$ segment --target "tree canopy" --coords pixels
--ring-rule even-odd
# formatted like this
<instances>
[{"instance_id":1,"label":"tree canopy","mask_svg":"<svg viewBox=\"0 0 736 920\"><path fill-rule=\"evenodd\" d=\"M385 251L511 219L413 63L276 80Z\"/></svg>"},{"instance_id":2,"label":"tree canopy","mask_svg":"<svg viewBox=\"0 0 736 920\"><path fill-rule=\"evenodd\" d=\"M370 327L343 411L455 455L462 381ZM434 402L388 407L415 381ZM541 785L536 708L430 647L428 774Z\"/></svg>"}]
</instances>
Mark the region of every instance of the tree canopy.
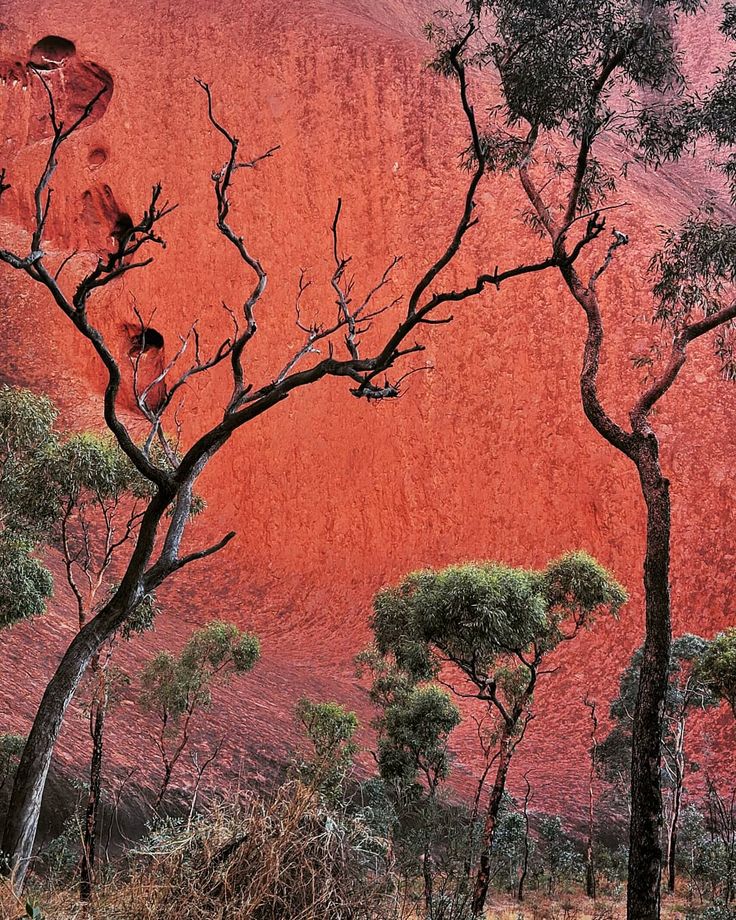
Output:
<instances>
[{"instance_id":1,"label":"tree canopy","mask_svg":"<svg viewBox=\"0 0 736 920\"><path fill-rule=\"evenodd\" d=\"M394 654L398 665L416 678L434 678L444 662L452 662L472 681L482 687L495 669L517 661L533 644L548 652L580 629L590 626L599 612L617 613L626 600L625 590L589 554L578 552L566 554L540 571L492 563L473 563L454 565L440 571L424 570L408 575L398 586L386 588L375 597L372 623L379 652Z\"/></svg>"}]
</instances>

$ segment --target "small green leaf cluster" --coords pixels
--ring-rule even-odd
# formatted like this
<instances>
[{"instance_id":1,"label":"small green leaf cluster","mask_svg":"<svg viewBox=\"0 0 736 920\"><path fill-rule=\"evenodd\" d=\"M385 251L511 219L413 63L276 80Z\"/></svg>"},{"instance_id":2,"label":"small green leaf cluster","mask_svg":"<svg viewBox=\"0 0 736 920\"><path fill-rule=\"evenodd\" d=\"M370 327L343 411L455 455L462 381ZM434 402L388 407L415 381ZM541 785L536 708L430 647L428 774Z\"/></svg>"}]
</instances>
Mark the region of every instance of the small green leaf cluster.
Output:
<instances>
[{"instance_id":1,"label":"small green leaf cluster","mask_svg":"<svg viewBox=\"0 0 736 920\"><path fill-rule=\"evenodd\" d=\"M337 795L358 751L358 746L354 739L359 726L357 715L336 702L316 702L303 697L296 706L295 714L312 747L312 755L299 766L303 780L313 785L328 799Z\"/></svg>"},{"instance_id":2,"label":"small green leaf cluster","mask_svg":"<svg viewBox=\"0 0 736 920\"><path fill-rule=\"evenodd\" d=\"M225 682L234 674L240 674L251 670L260 657L260 642L255 635L239 629L235 624L222 621L213 621L193 633L178 656L162 651L146 664L141 675L142 692L139 700L142 707L175 724L185 713L210 707L213 683Z\"/></svg>"},{"instance_id":3,"label":"small green leaf cluster","mask_svg":"<svg viewBox=\"0 0 736 920\"><path fill-rule=\"evenodd\" d=\"M695 664L694 673L697 679L705 685L710 692L719 699L727 702L736 718L736 628L730 628L716 635L709 643Z\"/></svg>"}]
</instances>

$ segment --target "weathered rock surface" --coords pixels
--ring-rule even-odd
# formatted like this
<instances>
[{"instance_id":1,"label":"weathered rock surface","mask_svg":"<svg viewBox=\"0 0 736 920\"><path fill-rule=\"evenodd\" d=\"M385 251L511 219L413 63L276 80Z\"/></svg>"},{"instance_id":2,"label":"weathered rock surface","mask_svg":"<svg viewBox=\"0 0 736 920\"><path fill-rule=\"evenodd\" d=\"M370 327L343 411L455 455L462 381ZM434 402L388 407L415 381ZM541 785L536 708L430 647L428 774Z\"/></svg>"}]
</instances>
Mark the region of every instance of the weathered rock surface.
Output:
<instances>
[{"instance_id":1,"label":"weathered rock surface","mask_svg":"<svg viewBox=\"0 0 736 920\"><path fill-rule=\"evenodd\" d=\"M641 568L644 518L635 471L594 433L582 415L577 387L584 321L553 275L520 281L458 309L454 323L426 334L431 373L414 375L404 399L376 407L355 400L341 382L327 381L297 394L241 432L211 465L202 481L209 510L191 531L193 546L236 528L239 537L219 557L190 571L165 591L165 612L155 632L123 652L131 668L156 646L177 646L193 626L213 616L232 618L263 636L265 662L216 706L206 733L229 732L223 769L254 771L283 756L294 737L291 709L301 695L340 699L366 712L350 659L366 640L371 597L377 589L414 568L482 557L535 566L571 548L584 547L612 569L632 594L619 622L605 623L562 654L538 695L539 710L519 758L539 789L537 806L574 812L583 806L588 723L583 696L608 700L629 653L642 636ZM44 65L68 112L78 111L99 80L113 89L62 155L48 237L58 259L77 248L79 264L104 248L117 225L144 207L152 184L160 179L177 209L164 223L168 246L149 269L130 275L94 302L94 315L122 355L130 345L134 302L164 338L158 361L170 356L196 316L204 339L214 344L223 325L220 302L240 303L250 278L216 232L210 175L227 153L208 125L195 76L211 81L220 114L253 155L278 142L278 156L237 178L232 222L245 234L270 275L248 373L266 382L299 342L292 309L300 266L310 270L309 310L331 312L329 227L338 195L344 199L344 238L361 290L374 281L394 254L404 255L390 296L405 292L447 241L464 192L456 158L466 139L452 87L426 71L421 24L433 4L384 0L161 2L54 0L6 0L0 19L0 158L13 184L0 214L1 240L23 246L33 183L48 148L42 89L25 68L29 59ZM732 512L736 392L718 380L713 358L701 347L658 413L665 465L672 477L675 540L672 554L676 629L710 633L736 620L731 574L736 551ZM652 226L671 223L698 197L702 173L693 165L664 176L633 175L621 195L630 205L616 221L633 242L605 280L607 344L604 378L609 403L623 410L641 382L628 357L649 337L646 265L656 238ZM100 365L45 295L6 270L3 276L0 369L5 379L52 392L74 424L99 424L103 378ZM2 728L25 728L74 622L62 604L52 614L3 635ZM479 270L528 258L541 245L515 220L521 200L511 182L493 180L478 197L483 219L449 277L458 283ZM113 716L112 769L139 764L143 777L155 767L150 728L128 701ZM218 414L228 383L219 373L188 392L185 437L192 437ZM729 749L733 728L725 716L708 719L701 730L701 766L716 766ZM708 75L719 45L715 37L690 31L697 74ZM78 762L84 719L73 714L58 750L61 763ZM473 773L473 726L456 741L460 766Z\"/></svg>"}]
</instances>

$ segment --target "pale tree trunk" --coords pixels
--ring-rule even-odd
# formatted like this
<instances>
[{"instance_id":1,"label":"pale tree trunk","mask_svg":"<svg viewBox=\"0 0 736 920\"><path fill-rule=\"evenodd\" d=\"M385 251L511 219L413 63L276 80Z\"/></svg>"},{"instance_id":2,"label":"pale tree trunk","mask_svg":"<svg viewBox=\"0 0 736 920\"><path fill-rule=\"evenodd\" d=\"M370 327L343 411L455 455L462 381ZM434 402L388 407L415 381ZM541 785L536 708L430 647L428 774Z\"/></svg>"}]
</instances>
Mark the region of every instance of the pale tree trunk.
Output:
<instances>
[{"instance_id":1,"label":"pale tree trunk","mask_svg":"<svg viewBox=\"0 0 736 920\"><path fill-rule=\"evenodd\" d=\"M668 831L667 865L668 869L668 891L674 894L676 883L676 865L678 832L683 793L685 769L684 752L685 730L685 717L684 712L678 722L675 749L675 770L671 812Z\"/></svg>"},{"instance_id":2,"label":"pale tree trunk","mask_svg":"<svg viewBox=\"0 0 736 920\"><path fill-rule=\"evenodd\" d=\"M44 788L55 744L68 706L90 660L102 646L108 635L106 627L108 619L98 615L75 636L45 691L20 761L5 825L2 848L9 860L9 867L16 892L21 890L30 864ZM115 613L111 607L109 613Z\"/></svg>"}]
</instances>

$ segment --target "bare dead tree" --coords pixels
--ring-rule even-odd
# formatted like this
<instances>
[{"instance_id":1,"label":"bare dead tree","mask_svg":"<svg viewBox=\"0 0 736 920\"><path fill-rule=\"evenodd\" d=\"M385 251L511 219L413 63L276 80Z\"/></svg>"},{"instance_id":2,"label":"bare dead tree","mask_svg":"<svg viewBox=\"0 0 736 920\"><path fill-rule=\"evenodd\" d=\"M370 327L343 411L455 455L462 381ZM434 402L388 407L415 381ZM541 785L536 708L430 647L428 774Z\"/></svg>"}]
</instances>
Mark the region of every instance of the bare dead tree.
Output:
<instances>
[{"instance_id":1,"label":"bare dead tree","mask_svg":"<svg viewBox=\"0 0 736 920\"><path fill-rule=\"evenodd\" d=\"M144 597L181 570L218 552L236 536L232 531L213 544L184 554L181 543L192 509L194 484L205 466L238 429L284 401L291 393L329 377L348 379L355 397L379 401L399 396L402 377L391 380L386 373L405 357L421 352L425 346L411 337L426 325L451 322L452 316L437 316L439 309L468 299L517 276L557 266L560 255L476 277L468 287L431 289L440 274L455 258L469 230L477 223L475 195L486 170L485 152L468 95L462 52L472 33L469 29L450 54L476 161L470 172L462 210L449 243L409 292L406 310L381 345L369 350L364 343L374 318L397 302L373 306L397 262L395 256L365 297L355 299L345 269L349 259L339 254L340 201L331 227L336 268L331 280L338 308L333 321L306 325L297 313L297 323L304 336L303 343L268 381L247 380L242 355L257 332L256 310L266 290L268 273L243 236L230 225L230 190L237 174L256 168L275 154L275 147L247 161L240 158L240 142L217 117L209 84L198 81L206 96L209 124L225 141L229 153L224 164L212 173L218 230L254 278L239 311L224 307L231 329L215 349L207 351L202 344L195 323L155 382L166 389L163 398L151 399L152 385L135 385L137 403L150 427L142 444L138 443L117 410L122 383L121 367L90 312L95 295L131 272L141 270L152 262L151 249L165 246L158 227L176 206L162 198L162 186L156 184L143 214L117 235L114 248L72 286L63 283L60 271L66 260L55 271L48 265L43 236L52 203L52 182L60 149L88 119L97 100L106 91L103 87L69 126L60 119L52 93L41 72L35 71L48 95L52 134L48 156L35 189L30 244L26 255L0 248L0 260L46 290L83 339L88 342L105 368L104 421L125 453L156 489L142 515L129 561L117 590L71 642L43 695L17 774L2 844L16 888L23 885L32 851L42 795L53 749L68 705L89 662L107 640L131 616ZM231 392L220 419L180 452L168 433L172 411L177 432L175 397L188 381L226 363L230 367ZM4 169L0 173L0 195L8 189ZM301 277L297 307L308 283ZM563 257L574 262L583 247ZM347 354L338 354L340 334Z\"/></svg>"}]
</instances>

